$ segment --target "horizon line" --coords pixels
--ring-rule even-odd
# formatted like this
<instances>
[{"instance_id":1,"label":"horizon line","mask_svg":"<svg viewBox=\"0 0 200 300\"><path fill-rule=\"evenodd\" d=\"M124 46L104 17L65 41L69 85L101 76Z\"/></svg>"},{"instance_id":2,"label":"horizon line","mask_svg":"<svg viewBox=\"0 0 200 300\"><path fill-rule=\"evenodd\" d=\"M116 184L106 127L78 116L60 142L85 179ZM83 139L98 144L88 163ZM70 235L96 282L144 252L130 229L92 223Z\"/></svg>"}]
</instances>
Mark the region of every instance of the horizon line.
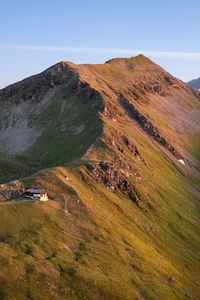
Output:
<instances>
[{"instance_id":1,"label":"horizon line","mask_svg":"<svg viewBox=\"0 0 200 300\"><path fill-rule=\"evenodd\" d=\"M145 55L160 58L177 59L196 60L200 60L200 52L189 52L167 51L163 51L141 50L129 49L107 48L78 47L64 46L44 46L22 45L2 45L5 47L24 50L40 51L61 52L81 53L84 54L114 54L135 55L141 54Z\"/></svg>"}]
</instances>

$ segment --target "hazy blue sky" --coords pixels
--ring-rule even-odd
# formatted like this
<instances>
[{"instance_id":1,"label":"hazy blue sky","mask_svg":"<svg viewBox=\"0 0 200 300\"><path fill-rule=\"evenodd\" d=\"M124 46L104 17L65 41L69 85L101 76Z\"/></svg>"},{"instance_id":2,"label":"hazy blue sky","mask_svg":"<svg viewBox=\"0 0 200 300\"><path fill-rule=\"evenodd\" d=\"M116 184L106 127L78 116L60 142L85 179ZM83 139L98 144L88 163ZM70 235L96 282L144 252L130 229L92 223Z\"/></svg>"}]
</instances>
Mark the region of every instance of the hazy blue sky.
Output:
<instances>
[{"instance_id":1,"label":"hazy blue sky","mask_svg":"<svg viewBox=\"0 0 200 300\"><path fill-rule=\"evenodd\" d=\"M172 74L186 81L200 76L200 0L124 0L86 0L82 1L74 0L7 0L1 2L0 11L0 88L43 70L48 67L60 61L67 60L77 63L101 63L113 57L127 57L134 56L139 53L143 53L159 64Z\"/></svg>"}]
</instances>

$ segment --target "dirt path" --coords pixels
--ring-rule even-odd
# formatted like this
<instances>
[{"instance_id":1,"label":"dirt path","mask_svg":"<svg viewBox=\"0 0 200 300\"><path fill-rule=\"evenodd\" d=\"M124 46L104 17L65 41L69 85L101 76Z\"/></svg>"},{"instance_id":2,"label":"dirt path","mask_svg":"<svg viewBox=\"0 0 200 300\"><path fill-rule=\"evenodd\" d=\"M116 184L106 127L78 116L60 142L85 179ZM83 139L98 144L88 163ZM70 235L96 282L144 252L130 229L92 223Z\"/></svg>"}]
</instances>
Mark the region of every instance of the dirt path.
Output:
<instances>
[{"instance_id":1,"label":"dirt path","mask_svg":"<svg viewBox=\"0 0 200 300\"><path fill-rule=\"evenodd\" d=\"M98 140L100 139L102 135L98 137L97 137L93 144L89 147L85 154L80 158L83 159L89 154L89 153Z\"/></svg>"},{"instance_id":2,"label":"dirt path","mask_svg":"<svg viewBox=\"0 0 200 300\"><path fill-rule=\"evenodd\" d=\"M89 148L86 153L82 156L82 159L86 157L89 153L94 145L96 141L89 147Z\"/></svg>"},{"instance_id":3,"label":"dirt path","mask_svg":"<svg viewBox=\"0 0 200 300\"><path fill-rule=\"evenodd\" d=\"M1 201L0 204L4 204L17 203L26 202L30 202L39 201L39 200L25 199L19 200L11 199L13 200Z\"/></svg>"}]
</instances>

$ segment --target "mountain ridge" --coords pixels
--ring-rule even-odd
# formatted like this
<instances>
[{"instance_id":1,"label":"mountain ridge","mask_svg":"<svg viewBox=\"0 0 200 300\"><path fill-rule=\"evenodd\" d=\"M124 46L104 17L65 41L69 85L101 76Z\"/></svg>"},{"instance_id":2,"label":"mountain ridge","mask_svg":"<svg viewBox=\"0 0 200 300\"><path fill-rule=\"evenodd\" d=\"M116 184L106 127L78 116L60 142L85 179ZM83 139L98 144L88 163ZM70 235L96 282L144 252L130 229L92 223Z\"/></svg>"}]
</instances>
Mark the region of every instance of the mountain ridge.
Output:
<instances>
[{"instance_id":1,"label":"mountain ridge","mask_svg":"<svg viewBox=\"0 0 200 300\"><path fill-rule=\"evenodd\" d=\"M126 59L118 58L104 64L93 65L89 64L77 65L67 62L61 62L36 75L0 91L0 170L1 190L16 189L16 182L4 183L19 177L18 183L24 188L35 188L48 190L49 202L22 203L19 198L16 203L0 205L0 247L1 255L0 288L2 298L26 299L28 297L34 299L148 299L184 299L186 288L194 299L199 293L199 231L200 159L199 155L200 143L199 139L200 127L200 93L167 72L140 54L135 58ZM174 282L169 279L175 277Z\"/></svg>"},{"instance_id":2,"label":"mountain ridge","mask_svg":"<svg viewBox=\"0 0 200 300\"><path fill-rule=\"evenodd\" d=\"M192 80L187 82L187 84L194 88L198 89L199 91L200 87L200 78L196 78L198 79L194 79Z\"/></svg>"},{"instance_id":3,"label":"mountain ridge","mask_svg":"<svg viewBox=\"0 0 200 300\"><path fill-rule=\"evenodd\" d=\"M9 99L11 107L15 102L16 108L21 106L23 112L25 104L28 108L26 120L27 124L21 122L17 133L19 141L13 145L13 140L17 141L17 138L11 140L7 139L7 131L9 136L16 135L16 127L11 125L16 122L16 116L9 126L4 122L4 130L0 132L0 137L5 141L4 146L6 153L12 153L17 155L22 153L38 140L47 126L44 123L41 130L41 120L36 124L37 129L32 127L34 123L34 117L37 121L37 111L48 111L47 105L56 106L54 94L63 85L62 89L66 95L61 96L64 100L71 95L76 95L79 102L86 103L90 106L90 102L95 98L100 102L95 114L103 110L109 117L117 120L117 115L113 110L119 111L115 103L119 103L121 107L129 113L138 124L144 130L172 152L175 157L182 159L184 155L174 145L174 138L171 142L163 134L158 127L155 123L155 116L157 112L155 111L153 119L149 112L143 109L151 106L150 97L155 101L154 97L163 97L163 99L168 101L162 109L162 117L166 118L166 122L169 124L169 120L164 115L171 105L173 111L169 112L170 115L174 114L174 108L168 99L171 93L178 94L180 89L182 94L187 93L194 94L194 96L200 97L198 93L194 90L190 90L183 82L173 77L149 59L142 55L130 58L116 58L109 61L102 65L92 65L90 64L78 65L68 62L62 62L58 63L39 74L35 75L1 90L0 91L0 99L1 103ZM59 124L58 132L64 135L67 131L72 134L84 130L85 125L81 123L77 130L75 125L68 126L71 130L67 129L65 124ZM60 118L67 105L71 105L60 99ZM181 119L188 118L188 114L184 112L180 105L180 102L178 109L180 114L180 108L184 114ZM156 109L163 106L163 101L159 98ZM97 136L95 136L88 147L96 140ZM24 129L24 135L20 137L20 132ZM37 103L36 108L32 106L32 102ZM195 133L195 126L200 122L196 121L193 130ZM0 152L5 153L1 145ZM23 158L17 161L23 164ZM54 166L58 163L56 156ZM43 116L48 118L48 112ZM46 159L52 161L52 156ZM31 168L38 168L32 164ZM187 128L186 123L181 125ZM82 155L88 150L85 148ZM171 125L174 127L175 119ZM63 158L63 163L68 161ZM48 167L47 163L42 167ZM53 107L54 111L59 108ZM33 112L32 116L30 113L31 109ZM44 148L43 152L48 153ZM106 101L107 97L110 101ZM112 98L115 99L113 103ZM195 114L193 109L194 118Z\"/></svg>"}]
</instances>

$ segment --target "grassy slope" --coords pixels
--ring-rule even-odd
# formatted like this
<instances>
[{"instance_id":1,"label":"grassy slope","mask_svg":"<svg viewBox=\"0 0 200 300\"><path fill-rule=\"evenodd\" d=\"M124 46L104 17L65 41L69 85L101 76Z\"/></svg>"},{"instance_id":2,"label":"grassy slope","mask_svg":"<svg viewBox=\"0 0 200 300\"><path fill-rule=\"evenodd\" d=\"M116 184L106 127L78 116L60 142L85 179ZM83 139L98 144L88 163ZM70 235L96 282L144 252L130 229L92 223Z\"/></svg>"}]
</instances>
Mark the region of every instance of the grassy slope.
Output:
<instances>
[{"instance_id":1,"label":"grassy slope","mask_svg":"<svg viewBox=\"0 0 200 300\"><path fill-rule=\"evenodd\" d=\"M102 101L99 99L95 99L92 104L88 103L83 105L78 97L72 95L65 100L65 86L59 88L59 89L54 96L51 104L38 116L36 116L34 121L38 127L46 127L42 134L33 145L24 153L18 157L23 163L25 162L29 165L36 167L39 169L45 168L67 163L80 158L85 154L87 150L96 139L96 138L102 134L102 122L98 116L98 111Z\"/></svg>"},{"instance_id":2,"label":"grassy slope","mask_svg":"<svg viewBox=\"0 0 200 300\"><path fill-rule=\"evenodd\" d=\"M83 166L77 167L80 161L74 163L75 168L58 168L44 171L24 180L26 187L46 188L49 192L51 201L44 203L21 203L0 205L0 217L2 221L0 225L1 251L0 267L1 297L7 299L112 299L184 299L185 295L182 286L188 289L193 298L200 294L198 279L200 266L199 257L199 246L200 242L199 231L199 193L200 187L199 180L184 167L178 164L169 152L151 138L132 120L125 115L123 109L119 106L114 92L127 87L127 82L145 74L143 68L154 70L155 65L150 64L148 60L139 57L139 65L134 66L136 73L132 74L127 69L119 70L119 61L103 66L81 66L83 81L86 70L91 86L105 92L104 102L109 109L112 104L113 116L101 114L104 124L104 134L86 158L91 161L107 161L115 164L121 159L126 165L130 165L134 170L126 177L142 196L141 209L118 190L111 191L90 174L84 165L87 161L82 162ZM198 160L197 148L198 140L185 136L184 143L180 144L171 122L171 132L162 128L169 123L161 118L158 123L163 131L173 140L174 133L183 150L189 141L189 150ZM119 139L119 133L123 134L136 145L143 159L139 160ZM59 96L55 104L49 108L53 119L59 102ZM155 118L154 108L148 112L143 108L145 114L149 113L150 117ZM53 149L51 159L58 159ZM170 275L175 277L175 283L169 281ZM68 213L64 212L66 196ZM39 158L33 153L33 161ZM58 140L55 149L61 146ZM118 150L118 143L124 152ZM67 154L70 161L71 152ZM87 112L87 109L83 113L83 118ZM49 133L53 129L50 124ZM59 163L63 163L61 155ZM58 125L56 118L54 126ZM134 58L131 64L135 63Z\"/></svg>"},{"instance_id":3,"label":"grassy slope","mask_svg":"<svg viewBox=\"0 0 200 300\"><path fill-rule=\"evenodd\" d=\"M42 131L42 133L33 145L32 145L24 152L8 158L2 153L0 160L0 182L4 183L10 180L26 176L38 170L53 166L65 164L81 158L94 141L102 134L102 130L103 124L98 115L99 108L102 103L101 99L97 97L90 103L82 104L80 98L75 94L69 95L67 89L64 85L61 85L50 100L48 105L38 114L36 109L34 107L34 103L29 102L29 108L30 112L26 116L30 124L34 124L35 127Z\"/></svg>"},{"instance_id":4,"label":"grassy slope","mask_svg":"<svg viewBox=\"0 0 200 300\"><path fill-rule=\"evenodd\" d=\"M28 166L13 159L9 159L4 156L5 155L0 154L0 182L2 183L6 183L11 181L14 180L28 176L30 173L34 173L38 170L37 169L29 167Z\"/></svg>"},{"instance_id":5,"label":"grassy slope","mask_svg":"<svg viewBox=\"0 0 200 300\"><path fill-rule=\"evenodd\" d=\"M150 210L146 211L140 209L130 200L117 191L111 192L93 179L88 173L85 167L74 169L55 168L51 171L47 171L24 181L27 186L46 187L50 192L50 196L52 200L46 203L20 203L0 206L1 221L0 227L1 244L1 277L2 287L1 291L3 299L26 299L27 295L34 299L61 299L65 297L71 299L183 299L184 292L180 287L185 286L193 297L198 295L199 291L197 280L199 272L199 263L197 259L199 255L199 232L198 215L199 203L197 198L184 186L185 180L176 169L160 155L149 149L151 156L150 164L158 167L153 167L153 175L149 181L140 184L140 192L144 194L150 193L151 198L159 202L160 208L155 211ZM68 213L63 212L65 195L68 199ZM175 277L174 284L169 281L170 275ZM14 267L16 272L10 272ZM150 187L154 185L156 189Z\"/></svg>"}]
</instances>

